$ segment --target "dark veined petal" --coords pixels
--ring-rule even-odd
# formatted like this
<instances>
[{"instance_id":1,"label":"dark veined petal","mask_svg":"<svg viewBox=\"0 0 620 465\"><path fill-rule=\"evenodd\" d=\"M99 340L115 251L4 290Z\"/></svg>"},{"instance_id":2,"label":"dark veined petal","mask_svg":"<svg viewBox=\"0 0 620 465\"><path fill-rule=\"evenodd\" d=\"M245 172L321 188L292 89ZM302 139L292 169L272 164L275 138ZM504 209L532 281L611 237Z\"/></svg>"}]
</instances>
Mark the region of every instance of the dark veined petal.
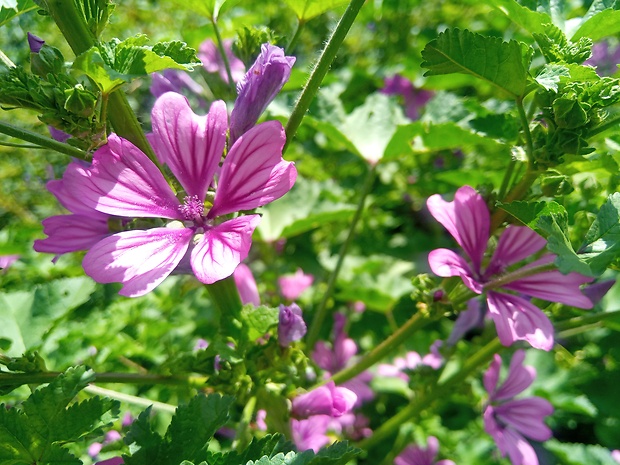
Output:
<instances>
[{"instance_id":1,"label":"dark veined petal","mask_svg":"<svg viewBox=\"0 0 620 465\"><path fill-rule=\"evenodd\" d=\"M511 360L508 375L499 389L498 388L493 396L493 401L500 401L510 399L528 388L534 380L536 376L536 371L532 366L523 366L523 361L525 357L525 352L522 350L517 350L514 354Z\"/></svg>"},{"instance_id":2,"label":"dark veined petal","mask_svg":"<svg viewBox=\"0 0 620 465\"><path fill-rule=\"evenodd\" d=\"M168 165L185 190L188 195L196 195L200 200L204 200L222 156L226 140L227 122L228 123L226 106L223 101L217 101L213 103L207 115L203 116L196 115L191 109L187 100L184 96L171 92L167 92L157 99L152 110L153 143L154 149L161 161Z\"/></svg>"},{"instance_id":3,"label":"dark veined petal","mask_svg":"<svg viewBox=\"0 0 620 465\"><path fill-rule=\"evenodd\" d=\"M522 226L515 226L509 225L500 236L497 247L487 268L487 274L494 274L502 272L509 266L531 256L540 250L545 246L546 242L544 238L528 227Z\"/></svg>"},{"instance_id":4,"label":"dark veined petal","mask_svg":"<svg viewBox=\"0 0 620 465\"><path fill-rule=\"evenodd\" d=\"M102 283L120 282L124 285L119 294L130 297L135 297L148 293L161 283L174 269L181 260L188 249L194 231L188 228L155 228L147 230L135 230L118 233L104 239L93 246L83 259L84 271L96 281Z\"/></svg>"},{"instance_id":5,"label":"dark veined petal","mask_svg":"<svg viewBox=\"0 0 620 465\"><path fill-rule=\"evenodd\" d=\"M495 410L496 417L504 424L514 429L526 437L539 441L543 441L547 440L552 436L552 432L544 422L544 417L552 414L554 409L548 401L539 397L532 397L516 400L512 400L496 407Z\"/></svg>"},{"instance_id":6,"label":"dark veined petal","mask_svg":"<svg viewBox=\"0 0 620 465\"><path fill-rule=\"evenodd\" d=\"M477 281L473 274L470 266L464 259L454 252L448 249L439 248L430 252L428 258L429 265L432 271L438 276L445 277L460 276L467 287L478 294L482 292L483 284Z\"/></svg>"},{"instance_id":7,"label":"dark veined petal","mask_svg":"<svg viewBox=\"0 0 620 465\"><path fill-rule=\"evenodd\" d=\"M296 179L297 173L293 163L282 160L282 151L285 141L285 134L282 125L276 121L269 121L256 126L242 136L232 147L223 164L217 187L213 206L207 217L211 218L244 210L250 210L264 205L283 196L291 189Z\"/></svg>"},{"instance_id":8,"label":"dark veined petal","mask_svg":"<svg viewBox=\"0 0 620 465\"><path fill-rule=\"evenodd\" d=\"M191 252L191 265L195 275L203 283L210 284L223 279L231 275L242 260L247 257L251 244L251 237L260 220L260 215L247 215L230 220L206 231Z\"/></svg>"},{"instance_id":9,"label":"dark veined petal","mask_svg":"<svg viewBox=\"0 0 620 465\"><path fill-rule=\"evenodd\" d=\"M105 218L95 218L88 216L77 214L70 215L60 215L47 218L42 223L44 229L43 232L49 237L34 241L34 250L38 252L60 254L78 251L88 250L98 242L109 235L109 230L106 215L100 214Z\"/></svg>"}]
</instances>

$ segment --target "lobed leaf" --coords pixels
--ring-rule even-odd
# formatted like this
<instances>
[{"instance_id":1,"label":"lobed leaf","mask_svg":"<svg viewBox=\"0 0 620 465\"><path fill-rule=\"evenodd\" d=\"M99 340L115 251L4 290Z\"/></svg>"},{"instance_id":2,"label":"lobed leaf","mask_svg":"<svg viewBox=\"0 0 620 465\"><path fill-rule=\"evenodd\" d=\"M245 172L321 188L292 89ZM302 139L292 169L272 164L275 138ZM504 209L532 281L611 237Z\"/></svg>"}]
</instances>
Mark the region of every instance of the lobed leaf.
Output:
<instances>
[{"instance_id":1,"label":"lobed leaf","mask_svg":"<svg viewBox=\"0 0 620 465\"><path fill-rule=\"evenodd\" d=\"M285 0L286 4L293 10L299 21L305 22L330 10L347 3L347 0Z\"/></svg>"},{"instance_id":2,"label":"lobed leaf","mask_svg":"<svg viewBox=\"0 0 620 465\"><path fill-rule=\"evenodd\" d=\"M7 23L17 16L35 9L38 7L32 0L0 0L0 27Z\"/></svg>"},{"instance_id":3,"label":"lobed leaf","mask_svg":"<svg viewBox=\"0 0 620 465\"><path fill-rule=\"evenodd\" d=\"M616 192L608 197L606 203L602 206L589 230L586 235L584 243L579 250L580 255L584 257L585 262L588 263L594 273L598 275L603 273L609 265L620 257L620 193Z\"/></svg>"}]
</instances>

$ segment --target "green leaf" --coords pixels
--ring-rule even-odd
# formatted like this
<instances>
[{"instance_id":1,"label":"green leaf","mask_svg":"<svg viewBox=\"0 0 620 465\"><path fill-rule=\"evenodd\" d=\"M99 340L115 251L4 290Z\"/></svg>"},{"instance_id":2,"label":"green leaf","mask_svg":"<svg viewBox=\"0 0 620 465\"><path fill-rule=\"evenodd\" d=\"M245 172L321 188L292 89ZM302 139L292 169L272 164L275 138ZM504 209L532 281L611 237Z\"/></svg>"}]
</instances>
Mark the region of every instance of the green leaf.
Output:
<instances>
[{"instance_id":1,"label":"green leaf","mask_svg":"<svg viewBox=\"0 0 620 465\"><path fill-rule=\"evenodd\" d=\"M499 88L516 98L524 95L532 49L513 40L505 42L498 38L484 36L467 30L447 29L436 39L427 44L422 53L424 61L421 66L429 69L424 76L457 73L471 74Z\"/></svg>"},{"instance_id":2,"label":"green leaf","mask_svg":"<svg viewBox=\"0 0 620 465\"><path fill-rule=\"evenodd\" d=\"M616 35L620 30L620 11L608 8L600 11L601 2L594 2L576 31L570 39L574 41L584 37L587 37L596 42L605 37ZM597 12L591 16L589 12Z\"/></svg>"},{"instance_id":3,"label":"green leaf","mask_svg":"<svg viewBox=\"0 0 620 465\"><path fill-rule=\"evenodd\" d=\"M141 412L137 419L132 423L129 431L126 436L125 441L128 444L135 444L141 448L135 452L130 456L123 455L124 464L131 465L156 464L163 441L162 437L155 431L149 420L151 413L150 405L145 411Z\"/></svg>"},{"instance_id":4,"label":"green leaf","mask_svg":"<svg viewBox=\"0 0 620 465\"><path fill-rule=\"evenodd\" d=\"M544 33L546 28L545 25L551 23L551 18L547 13L532 10L519 4L516 0L491 0L492 5L493 5L501 11L512 21L530 33Z\"/></svg>"},{"instance_id":5,"label":"green leaf","mask_svg":"<svg viewBox=\"0 0 620 465\"><path fill-rule=\"evenodd\" d=\"M195 50L178 41L162 43L158 43L151 47L147 45L149 39L144 35L137 35L121 42L117 39L92 47L77 57L72 68L81 71L96 82L101 91L105 94L109 94L125 82L129 82L135 78L146 76L151 73L169 69L192 70L194 64L199 63Z\"/></svg>"},{"instance_id":6,"label":"green leaf","mask_svg":"<svg viewBox=\"0 0 620 465\"><path fill-rule=\"evenodd\" d=\"M533 35L537 42L546 60L551 63L558 62L569 64L572 63L581 64L591 56L592 42L590 38L583 37L574 42L568 40L563 32L556 26L550 24L546 26L545 33L534 33Z\"/></svg>"},{"instance_id":7,"label":"green leaf","mask_svg":"<svg viewBox=\"0 0 620 465\"><path fill-rule=\"evenodd\" d=\"M95 284L91 279L84 277L78 277L58 280L34 287L32 291L22 291L7 293L0 293L0 306L3 310L0 314L0 337L11 339L13 343L8 355L20 355L28 349L34 349L41 346L45 335L52 326L67 315L74 309L87 301L95 288Z\"/></svg>"},{"instance_id":8,"label":"green leaf","mask_svg":"<svg viewBox=\"0 0 620 465\"><path fill-rule=\"evenodd\" d=\"M620 257L620 193L616 192L608 197L606 203L602 206L588 232L583 244L579 250L580 256L582 256L596 275L602 274L609 264Z\"/></svg>"},{"instance_id":9,"label":"green leaf","mask_svg":"<svg viewBox=\"0 0 620 465\"><path fill-rule=\"evenodd\" d=\"M95 38L99 38L103 30L106 26L109 20L109 18L116 5L109 0L75 0L75 3L89 28Z\"/></svg>"},{"instance_id":10,"label":"green leaf","mask_svg":"<svg viewBox=\"0 0 620 465\"><path fill-rule=\"evenodd\" d=\"M245 336L248 341L254 341L260 337L264 336L270 329L278 324L279 310L278 308L272 308L262 305L258 307L254 307L253 305L244 305L241 311L240 317L244 327Z\"/></svg>"},{"instance_id":11,"label":"green leaf","mask_svg":"<svg viewBox=\"0 0 620 465\"><path fill-rule=\"evenodd\" d=\"M348 0L285 0L288 5L296 15L299 21L305 22L313 18L339 6L346 4Z\"/></svg>"},{"instance_id":12,"label":"green leaf","mask_svg":"<svg viewBox=\"0 0 620 465\"><path fill-rule=\"evenodd\" d=\"M37 8L37 5L31 0L0 0L0 27L10 21L15 17L24 13L28 12Z\"/></svg>"},{"instance_id":13,"label":"green leaf","mask_svg":"<svg viewBox=\"0 0 620 465\"><path fill-rule=\"evenodd\" d=\"M585 464L592 465L617 465L617 463L611 456L609 449L596 445L560 443L559 441L553 439L546 442L544 447L553 453L557 458L561 460L562 465L581 465Z\"/></svg>"}]
</instances>

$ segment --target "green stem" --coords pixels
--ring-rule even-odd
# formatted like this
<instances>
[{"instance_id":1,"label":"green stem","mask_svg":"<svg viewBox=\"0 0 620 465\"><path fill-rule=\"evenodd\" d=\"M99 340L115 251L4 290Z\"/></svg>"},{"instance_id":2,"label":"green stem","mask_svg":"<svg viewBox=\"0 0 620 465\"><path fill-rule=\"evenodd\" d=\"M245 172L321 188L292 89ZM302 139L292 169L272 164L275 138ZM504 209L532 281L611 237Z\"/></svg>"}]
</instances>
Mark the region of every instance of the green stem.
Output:
<instances>
[{"instance_id":1,"label":"green stem","mask_svg":"<svg viewBox=\"0 0 620 465\"><path fill-rule=\"evenodd\" d=\"M35 144L40 147L54 150L60 153L86 161L90 161L91 157L88 153L81 150L68 144L59 142L49 137L44 136L34 132L13 126L7 123L0 121L0 132L9 136Z\"/></svg>"},{"instance_id":2,"label":"green stem","mask_svg":"<svg viewBox=\"0 0 620 465\"><path fill-rule=\"evenodd\" d=\"M2 62L6 67L11 68L15 68L16 66L10 59L9 57L0 50L0 62Z\"/></svg>"},{"instance_id":3,"label":"green stem","mask_svg":"<svg viewBox=\"0 0 620 465\"><path fill-rule=\"evenodd\" d=\"M239 321L242 304L233 276L229 277L206 286L213 303L220 313L220 330L223 335L231 337L238 337L241 326L240 319Z\"/></svg>"},{"instance_id":4,"label":"green stem","mask_svg":"<svg viewBox=\"0 0 620 465\"><path fill-rule=\"evenodd\" d=\"M512 159L511 160L506 171L498 194L498 198L504 198L514 172L516 164L516 160Z\"/></svg>"},{"instance_id":5,"label":"green stem","mask_svg":"<svg viewBox=\"0 0 620 465\"><path fill-rule=\"evenodd\" d=\"M320 56L316 65L312 71L309 78L296 103L285 129L286 135L286 144L283 150L286 150L290 142L293 138L297 130L311 103L319 89L320 85L331 66L341 45L365 1L366 0L352 0L334 30Z\"/></svg>"},{"instance_id":6,"label":"green stem","mask_svg":"<svg viewBox=\"0 0 620 465\"><path fill-rule=\"evenodd\" d=\"M95 375L95 382L102 383L142 384L146 385L151 384L176 385L199 387L203 385L206 379L205 377L171 375L167 376L154 374L118 373L99 373ZM42 384L52 382L61 372L41 372L39 373L0 373L0 386L18 386L26 384Z\"/></svg>"},{"instance_id":7,"label":"green stem","mask_svg":"<svg viewBox=\"0 0 620 465\"><path fill-rule=\"evenodd\" d=\"M526 143L526 150L529 164L532 168L534 165L534 152L532 136L529 127L529 121L526 114L523 104L523 97L518 97L516 101L518 111L521 122Z\"/></svg>"},{"instance_id":8,"label":"green stem","mask_svg":"<svg viewBox=\"0 0 620 465\"><path fill-rule=\"evenodd\" d=\"M396 415L385 422L368 438L358 443L357 446L363 450L369 450L379 444L399 429L401 425L407 422L415 421L420 413L428 408L438 399L444 398L450 394L456 385L462 382L468 376L482 365L490 360L494 354L501 350L502 346L496 337L484 347L478 351L465 362L460 370L442 382L438 381L435 386L431 386L414 399L410 404L399 411Z\"/></svg>"},{"instance_id":9,"label":"green stem","mask_svg":"<svg viewBox=\"0 0 620 465\"><path fill-rule=\"evenodd\" d=\"M232 448L240 452L246 448L250 440L248 432L248 428L255 410L257 402L257 398L253 395L248 401L243 409L239 423L237 427L235 440L233 443Z\"/></svg>"},{"instance_id":10,"label":"green stem","mask_svg":"<svg viewBox=\"0 0 620 465\"><path fill-rule=\"evenodd\" d=\"M354 236L355 229L360 219L364 209L365 201L373 186L376 174L376 165L371 165L367 174L360 196L354 216L350 224L348 233L346 238L340 249L337 263L329 278L326 291L324 293L321 301L315 313L306 338L307 347L312 348L317 340L327 313L327 305L335 287L336 282L346 254Z\"/></svg>"},{"instance_id":11,"label":"green stem","mask_svg":"<svg viewBox=\"0 0 620 465\"><path fill-rule=\"evenodd\" d=\"M556 331L564 331L570 329L578 328L583 326L601 322L607 319L616 317L620 317L620 310L615 310L617 311L604 312L589 314L577 317L571 318L567 320L556 323L555 326Z\"/></svg>"},{"instance_id":12,"label":"green stem","mask_svg":"<svg viewBox=\"0 0 620 465\"><path fill-rule=\"evenodd\" d=\"M588 133L588 137L591 137L598 134L603 132L609 129L620 125L620 115L619 117L611 119L611 120L604 123L589 130Z\"/></svg>"},{"instance_id":13,"label":"green stem","mask_svg":"<svg viewBox=\"0 0 620 465\"><path fill-rule=\"evenodd\" d=\"M422 313L418 311L402 326L395 332L359 360L356 364L346 368L333 375L330 380L337 384L340 384L353 378L383 359L388 355L397 349L418 330L428 324L433 320Z\"/></svg>"},{"instance_id":14,"label":"green stem","mask_svg":"<svg viewBox=\"0 0 620 465\"><path fill-rule=\"evenodd\" d=\"M77 6L75 0L45 0L48 11L77 57L98 43L88 27L82 13ZM130 141L140 149L159 167L160 163L154 153L125 95L120 89L109 95L108 108L108 116L116 134Z\"/></svg>"},{"instance_id":15,"label":"green stem","mask_svg":"<svg viewBox=\"0 0 620 465\"><path fill-rule=\"evenodd\" d=\"M123 393L116 391L107 389L92 385L88 385L83 390L94 395L98 395L107 397L144 408L151 406L155 410L174 414L176 410L176 407L172 405Z\"/></svg>"},{"instance_id":16,"label":"green stem","mask_svg":"<svg viewBox=\"0 0 620 465\"><path fill-rule=\"evenodd\" d=\"M525 195L531 186L538 177L540 173L539 171L528 170L520 181L508 194L502 201L502 202L506 203L522 199ZM508 215L508 212L498 207L492 214L490 231L491 235L502 223Z\"/></svg>"},{"instance_id":17,"label":"green stem","mask_svg":"<svg viewBox=\"0 0 620 465\"><path fill-rule=\"evenodd\" d=\"M294 35L290 41L286 46L285 49L288 55L294 54L293 53L295 48L298 42L305 24L305 21L301 19L298 19L298 21L296 29Z\"/></svg>"},{"instance_id":18,"label":"green stem","mask_svg":"<svg viewBox=\"0 0 620 465\"><path fill-rule=\"evenodd\" d=\"M229 60L225 50L223 40L221 36L217 22L216 18L212 18L212 23L216 37L217 46L226 70L228 81L229 86L236 95L236 86L233 80L232 73Z\"/></svg>"}]
</instances>

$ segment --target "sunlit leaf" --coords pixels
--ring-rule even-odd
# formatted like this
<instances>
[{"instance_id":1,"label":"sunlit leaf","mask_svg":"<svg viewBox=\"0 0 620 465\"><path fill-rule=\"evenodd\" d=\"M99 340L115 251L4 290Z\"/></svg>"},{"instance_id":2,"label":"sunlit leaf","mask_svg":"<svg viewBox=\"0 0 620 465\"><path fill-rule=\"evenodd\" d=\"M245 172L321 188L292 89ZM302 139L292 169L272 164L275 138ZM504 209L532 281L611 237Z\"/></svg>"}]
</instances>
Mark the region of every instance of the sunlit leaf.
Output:
<instances>
[{"instance_id":1,"label":"sunlit leaf","mask_svg":"<svg viewBox=\"0 0 620 465\"><path fill-rule=\"evenodd\" d=\"M345 4L349 2L345 0L284 0L294 12L300 21L307 21L332 9Z\"/></svg>"}]
</instances>

